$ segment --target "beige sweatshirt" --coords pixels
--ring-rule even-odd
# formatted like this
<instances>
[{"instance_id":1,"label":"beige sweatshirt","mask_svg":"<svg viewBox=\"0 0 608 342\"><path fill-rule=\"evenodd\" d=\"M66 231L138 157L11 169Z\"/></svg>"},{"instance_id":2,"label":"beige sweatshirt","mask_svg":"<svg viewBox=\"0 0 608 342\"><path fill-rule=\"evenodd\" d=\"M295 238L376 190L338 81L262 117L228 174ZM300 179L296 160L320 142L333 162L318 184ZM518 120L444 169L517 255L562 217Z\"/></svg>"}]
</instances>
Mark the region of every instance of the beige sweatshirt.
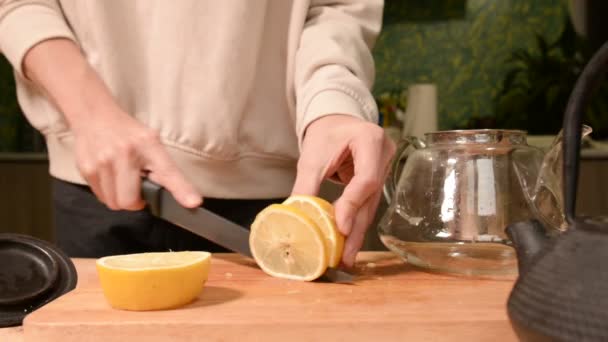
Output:
<instances>
[{"instance_id":1,"label":"beige sweatshirt","mask_svg":"<svg viewBox=\"0 0 608 342\"><path fill-rule=\"evenodd\" d=\"M60 37L72 39L81 47L87 60L99 74L124 110L158 131L165 146L180 169L205 197L234 198L265 198L285 196L291 192L303 133L308 124L319 117L334 113L350 114L372 122L377 122L377 109L370 91L374 77L374 65L370 50L381 28L383 0L42 0L0 0L0 50L14 66L19 102L27 118L46 138L52 175L63 180L85 184L75 163L73 137L62 114L24 78L21 68L24 55L34 45L46 39Z\"/></svg>"}]
</instances>

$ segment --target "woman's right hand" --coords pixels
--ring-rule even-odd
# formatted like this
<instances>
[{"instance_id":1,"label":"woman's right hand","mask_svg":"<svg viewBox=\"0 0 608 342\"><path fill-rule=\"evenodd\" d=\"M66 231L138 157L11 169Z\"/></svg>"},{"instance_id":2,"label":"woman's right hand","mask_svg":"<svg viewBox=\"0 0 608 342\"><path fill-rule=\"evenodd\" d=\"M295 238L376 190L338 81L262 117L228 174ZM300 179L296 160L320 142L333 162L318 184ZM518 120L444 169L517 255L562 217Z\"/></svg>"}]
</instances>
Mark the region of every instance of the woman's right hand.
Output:
<instances>
[{"instance_id":1,"label":"woman's right hand","mask_svg":"<svg viewBox=\"0 0 608 342\"><path fill-rule=\"evenodd\" d=\"M145 206L140 194L142 174L163 186L185 207L195 207L201 204L202 197L185 178L168 155L158 136L155 132L127 114L119 110L110 110L103 115L103 119L72 127L75 138L76 157L79 170L99 200L106 204L110 209L119 210L139 210Z\"/></svg>"},{"instance_id":2,"label":"woman's right hand","mask_svg":"<svg viewBox=\"0 0 608 342\"><path fill-rule=\"evenodd\" d=\"M170 191L179 203L186 207L195 207L201 204L202 197L180 172L165 150L157 134L121 109L104 83L87 61L73 41L63 38L45 40L37 44L28 51L23 62L24 75L41 89L49 99L61 110L70 126L75 139L75 150L78 169L100 201L110 208L116 210L138 210L144 207L140 187L143 174Z\"/></svg>"}]
</instances>

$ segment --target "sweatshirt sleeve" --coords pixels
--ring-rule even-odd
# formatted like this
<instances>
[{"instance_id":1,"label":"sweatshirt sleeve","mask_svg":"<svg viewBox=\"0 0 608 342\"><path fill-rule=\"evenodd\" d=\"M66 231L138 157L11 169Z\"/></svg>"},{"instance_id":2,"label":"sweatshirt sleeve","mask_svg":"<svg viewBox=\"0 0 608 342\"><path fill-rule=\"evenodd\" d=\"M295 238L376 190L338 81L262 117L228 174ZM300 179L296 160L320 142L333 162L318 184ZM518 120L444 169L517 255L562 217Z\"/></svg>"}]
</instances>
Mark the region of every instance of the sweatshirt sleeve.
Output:
<instances>
[{"instance_id":1,"label":"sweatshirt sleeve","mask_svg":"<svg viewBox=\"0 0 608 342\"><path fill-rule=\"evenodd\" d=\"M23 77L22 63L24 57L31 47L42 41L52 38L67 38L75 41L73 34L65 20L57 0L0 0L0 53L4 54L19 75Z\"/></svg>"},{"instance_id":2,"label":"sweatshirt sleeve","mask_svg":"<svg viewBox=\"0 0 608 342\"><path fill-rule=\"evenodd\" d=\"M371 50L381 29L382 23L383 0L312 0L310 5L297 51L294 69L295 74L296 114L296 132L301 146L304 131L311 122L320 117L331 114L346 114L355 116L374 123L378 120L376 103L370 91L374 81L375 69Z\"/></svg>"}]
</instances>

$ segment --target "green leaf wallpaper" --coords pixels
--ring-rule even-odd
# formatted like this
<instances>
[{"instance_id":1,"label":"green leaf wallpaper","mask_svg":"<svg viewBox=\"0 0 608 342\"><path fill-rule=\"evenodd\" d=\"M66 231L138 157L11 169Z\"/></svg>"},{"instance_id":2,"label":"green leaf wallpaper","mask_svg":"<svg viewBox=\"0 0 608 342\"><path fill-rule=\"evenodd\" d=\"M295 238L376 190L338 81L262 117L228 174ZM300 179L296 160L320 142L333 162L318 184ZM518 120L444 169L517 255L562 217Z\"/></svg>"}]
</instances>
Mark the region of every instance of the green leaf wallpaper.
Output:
<instances>
[{"instance_id":1,"label":"green leaf wallpaper","mask_svg":"<svg viewBox=\"0 0 608 342\"><path fill-rule=\"evenodd\" d=\"M437 83L439 100L439 124L442 129L465 127L471 117L494 116L493 102L509 69L506 62L511 52L519 48L533 49L536 41L535 34L539 34L551 41L559 36L568 9L565 0L386 0L383 31L374 49L377 71L374 95L405 89L409 84L421 82ZM27 152L41 149L36 136L23 118L16 103L12 70L0 54L0 152Z\"/></svg>"},{"instance_id":2,"label":"green leaf wallpaper","mask_svg":"<svg viewBox=\"0 0 608 342\"><path fill-rule=\"evenodd\" d=\"M436 83L438 88L439 125L441 129L463 128L471 117L493 116L494 112L494 99L499 92L508 69L506 62L512 51L521 48L534 49L536 41L535 34L539 34L552 41L560 35L567 12L567 3L559 0L408 0L386 0L383 31L374 50L377 68L376 82L374 92L376 96L384 92L398 92L413 83Z\"/></svg>"}]
</instances>

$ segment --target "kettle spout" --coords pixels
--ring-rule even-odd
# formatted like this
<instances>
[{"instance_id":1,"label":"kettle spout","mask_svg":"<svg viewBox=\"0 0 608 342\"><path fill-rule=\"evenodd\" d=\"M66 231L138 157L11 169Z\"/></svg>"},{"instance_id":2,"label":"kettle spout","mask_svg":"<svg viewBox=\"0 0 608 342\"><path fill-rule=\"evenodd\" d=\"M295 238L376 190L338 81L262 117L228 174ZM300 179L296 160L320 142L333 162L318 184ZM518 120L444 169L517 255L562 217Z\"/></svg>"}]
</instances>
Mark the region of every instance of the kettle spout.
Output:
<instances>
[{"instance_id":1,"label":"kettle spout","mask_svg":"<svg viewBox=\"0 0 608 342\"><path fill-rule=\"evenodd\" d=\"M506 228L506 234L511 240L517 253L518 261L519 273L523 274L527 269L535 255L536 255L541 251L548 240L545 229L538 220L530 220L526 221L513 223Z\"/></svg>"}]
</instances>

